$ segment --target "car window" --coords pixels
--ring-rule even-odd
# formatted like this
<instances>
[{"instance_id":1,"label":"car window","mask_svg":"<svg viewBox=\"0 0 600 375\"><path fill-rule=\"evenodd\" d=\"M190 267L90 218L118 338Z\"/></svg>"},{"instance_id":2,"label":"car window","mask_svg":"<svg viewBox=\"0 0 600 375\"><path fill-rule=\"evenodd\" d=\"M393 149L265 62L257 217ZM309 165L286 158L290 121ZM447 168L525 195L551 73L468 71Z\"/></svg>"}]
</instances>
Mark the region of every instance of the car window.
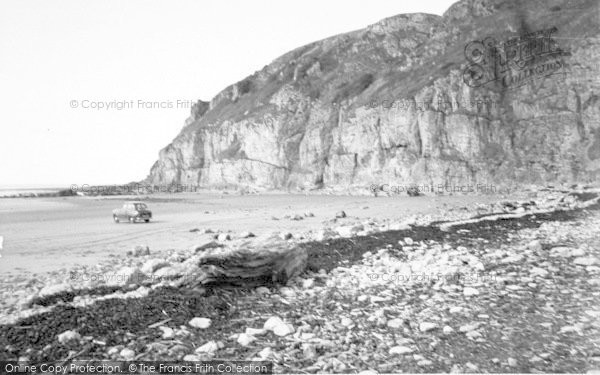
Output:
<instances>
[{"instance_id":1,"label":"car window","mask_svg":"<svg viewBox=\"0 0 600 375\"><path fill-rule=\"evenodd\" d=\"M148 207L144 204L136 204L136 209L139 210L144 210Z\"/></svg>"}]
</instances>

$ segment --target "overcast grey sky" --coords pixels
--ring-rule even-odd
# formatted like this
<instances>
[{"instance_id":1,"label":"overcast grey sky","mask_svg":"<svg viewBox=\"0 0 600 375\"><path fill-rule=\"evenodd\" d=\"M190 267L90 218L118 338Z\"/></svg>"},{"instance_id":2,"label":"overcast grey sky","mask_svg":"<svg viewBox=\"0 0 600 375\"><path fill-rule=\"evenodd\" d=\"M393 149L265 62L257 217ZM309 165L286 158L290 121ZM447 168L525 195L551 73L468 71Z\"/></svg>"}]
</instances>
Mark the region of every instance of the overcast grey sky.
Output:
<instances>
[{"instance_id":1,"label":"overcast grey sky","mask_svg":"<svg viewBox=\"0 0 600 375\"><path fill-rule=\"evenodd\" d=\"M424 12L441 15L454 1L448 0L393 1L389 0L306 0L298 1L264 0L169 1L115 0L92 1L4 0L0 10L0 185L57 186L124 183L145 177L161 149L177 135L189 113L187 101L209 100L225 87L253 73L287 51L322 38L365 27L381 19L402 13ZM133 101L132 108L94 109L95 102ZM171 103L172 108L148 108L139 101Z\"/></svg>"}]
</instances>

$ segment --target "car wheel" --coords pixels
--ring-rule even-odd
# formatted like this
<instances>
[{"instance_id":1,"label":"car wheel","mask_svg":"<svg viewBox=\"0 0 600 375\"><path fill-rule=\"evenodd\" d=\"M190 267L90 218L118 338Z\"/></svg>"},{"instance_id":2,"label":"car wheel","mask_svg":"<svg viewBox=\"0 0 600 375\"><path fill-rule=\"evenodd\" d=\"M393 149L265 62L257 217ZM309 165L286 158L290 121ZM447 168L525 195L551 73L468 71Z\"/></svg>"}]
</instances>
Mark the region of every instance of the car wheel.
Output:
<instances>
[{"instance_id":1,"label":"car wheel","mask_svg":"<svg viewBox=\"0 0 600 375\"><path fill-rule=\"evenodd\" d=\"M117 216L115 215L113 215L113 219L115 223L119 223L119 220Z\"/></svg>"},{"instance_id":2,"label":"car wheel","mask_svg":"<svg viewBox=\"0 0 600 375\"><path fill-rule=\"evenodd\" d=\"M129 219L130 223L135 223L135 218L134 217L130 217Z\"/></svg>"},{"instance_id":3,"label":"car wheel","mask_svg":"<svg viewBox=\"0 0 600 375\"><path fill-rule=\"evenodd\" d=\"M147 223L151 222L150 221L150 219L145 219L144 221Z\"/></svg>"}]
</instances>

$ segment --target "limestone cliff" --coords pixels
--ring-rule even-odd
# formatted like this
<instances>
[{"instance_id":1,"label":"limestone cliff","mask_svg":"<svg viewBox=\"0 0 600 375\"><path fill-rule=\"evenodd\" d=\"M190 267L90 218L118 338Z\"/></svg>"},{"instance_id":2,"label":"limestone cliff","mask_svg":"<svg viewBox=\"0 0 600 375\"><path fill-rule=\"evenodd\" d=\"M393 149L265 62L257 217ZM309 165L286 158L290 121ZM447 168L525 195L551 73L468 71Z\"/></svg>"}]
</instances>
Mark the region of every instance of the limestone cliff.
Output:
<instances>
[{"instance_id":1,"label":"limestone cliff","mask_svg":"<svg viewBox=\"0 0 600 375\"><path fill-rule=\"evenodd\" d=\"M372 183L425 184L478 182L498 185L588 182L600 177L600 71L600 12L598 0L514 1L463 0L450 7L442 17L428 14L404 14L385 19L369 27L309 44L287 53L249 77L223 90L208 103L199 101L178 137L162 150L146 181L155 184L198 184L208 186L240 185L272 188L338 186L367 186ZM497 45L501 54L490 53Z\"/></svg>"}]
</instances>

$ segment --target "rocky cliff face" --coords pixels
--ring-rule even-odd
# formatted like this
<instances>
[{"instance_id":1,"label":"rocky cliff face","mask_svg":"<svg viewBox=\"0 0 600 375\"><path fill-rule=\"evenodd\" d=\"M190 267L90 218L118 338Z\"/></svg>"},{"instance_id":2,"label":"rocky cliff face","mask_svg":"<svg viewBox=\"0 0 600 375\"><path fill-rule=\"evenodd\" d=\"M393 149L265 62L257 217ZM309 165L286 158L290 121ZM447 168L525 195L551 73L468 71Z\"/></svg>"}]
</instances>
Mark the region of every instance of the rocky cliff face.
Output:
<instances>
[{"instance_id":1,"label":"rocky cliff face","mask_svg":"<svg viewBox=\"0 0 600 375\"><path fill-rule=\"evenodd\" d=\"M223 90L210 103L198 102L180 134L162 150L146 181L155 184L198 184L208 186L241 185L272 188L368 186L372 183L406 185L481 183L499 185L587 182L600 178L600 70L600 10L597 0L568 1L464 0L453 5L442 17L425 14L404 14L385 19L362 30L339 35L298 48L277 59L257 73Z\"/></svg>"}]
</instances>

